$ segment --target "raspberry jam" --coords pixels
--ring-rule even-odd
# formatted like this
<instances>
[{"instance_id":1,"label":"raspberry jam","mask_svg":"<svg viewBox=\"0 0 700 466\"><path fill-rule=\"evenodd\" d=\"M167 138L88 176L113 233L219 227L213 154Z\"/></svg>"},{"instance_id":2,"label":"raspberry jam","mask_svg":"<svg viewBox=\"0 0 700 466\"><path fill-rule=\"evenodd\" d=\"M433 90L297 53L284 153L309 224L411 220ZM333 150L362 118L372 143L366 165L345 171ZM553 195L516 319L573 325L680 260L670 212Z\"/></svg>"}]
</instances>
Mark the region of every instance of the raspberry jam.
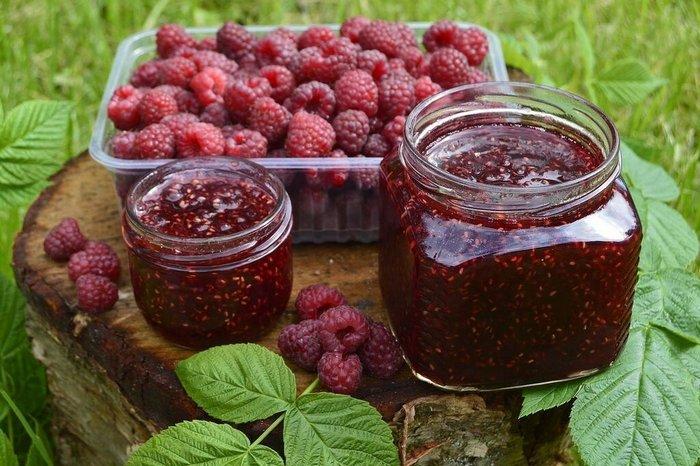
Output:
<instances>
[{"instance_id":1,"label":"raspberry jam","mask_svg":"<svg viewBox=\"0 0 700 466\"><path fill-rule=\"evenodd\" d=\"M616 128L598 108L566 92L527 84L491 83L458 87L423 101L409 116L402 144L382 162L380 184L381 207L379 273L381 289L393 330L415 375L439 387L457 390L485 390L529 386L585 376L612 364L627 337L641 236L641 225L627 188L619 176L620 158Z\"/></svg>"},{"instance_id":2,"label":"raspberry jam","mask_svg":"<svg viewBox=\"0 0 700 466\"><path fill-rule=\"evenodd\" d=\"M257 340L269 329L286 307L291 291L292 280L291 229L291 204L281 182L260 166L243 159L202 158L172 162L163 166L136 183L128 194L123 217L123 233L128 249L132 284L137 304L150 324L173 342L190 348L203 348L227 343Z\"/></svg>"}]
</instances>

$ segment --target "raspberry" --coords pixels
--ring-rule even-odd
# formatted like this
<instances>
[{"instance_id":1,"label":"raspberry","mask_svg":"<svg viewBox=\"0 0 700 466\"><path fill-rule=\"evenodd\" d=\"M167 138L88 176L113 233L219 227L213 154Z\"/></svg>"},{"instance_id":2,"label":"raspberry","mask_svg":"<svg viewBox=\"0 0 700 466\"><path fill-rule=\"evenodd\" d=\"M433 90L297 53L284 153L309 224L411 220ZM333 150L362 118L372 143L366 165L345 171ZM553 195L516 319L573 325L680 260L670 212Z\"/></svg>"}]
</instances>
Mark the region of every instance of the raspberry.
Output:
<instances>
[{"instance_id":1,"label":"raspberry","mask_svg":"<svg viewBox=\"0 0 700 466\"><path fill-rule=\"evenodd\" d=\"M304 369L311 371L315 370L318 362L323 353L321 345L318 337L318 322L314 320L306 320L296 324L288 325L283 328L278 337L277 345L282 355Z\"/></svg>"},{"instance_id":2,"label":"raspberry","mask_svg":"<svg viewBox=\"0 0 700 466\"><path fill-rule=\"evenodd\" d=\"M365 27L369 25L371 21L367 18L362 16L357 16L350 18L343 22L340 28L340 32L341 36L345 37L355 43L359 42L359 37L361 32Z\"/></svg>"},{"instance_id":3,"label":"raspberry","mask_svg":"<svg viewBox=\"0 0 700 466\"><path fill-rule=\"evenodd\" d=\"M299 65L298 77L302 80L313 80L328 83L332 83L338 79L343 73L356 67L357 57L356 45L345 38L335 38L330 41L324 43L320 46L306 48L301 51L299 55Z\"/></svg>"},{"instance_id":4,"label":"raspberry","mask_svg":"<svg viewBox=\"0 0 700 466\"><path fill-rule=\"evenodd\" d=\"M343 74L337 81L334 86L337 103L337 108L339 112L350 109L361 110L369 117L374 116L378 111L379 91L371 75L364 71L360 70L352 70Z\"/></svg>"},{"instance_id":5,"label":"raspberry","mask_svg":"<svg viewBox=\"0 0 700 466\"><path fill-rule=\"evenodd\" d=\"M215 37L207 37L202 39L196 44L196 49L204 51L216 51L217 45Z\"/></svg>"},{"instance_id":6,"label":"raspberry","mask_svg":"<svg viewBox=\"0 0 700 466\"><path fill-rule=\"evenodd\" d=\"M245 120L251 107L256 99L262 97L271 95L272 89L266 78L257 77L250 77L243 80L234 81L226 90L224 94L224 102L231 116L241 121Z\"/></svg>"},{"instance_id":7,"label":"raspberry","mask_svg":"<svg viewBox=\"0 0 700 466\"><path fill-rule=\"evenodd\" d=\"M160 65L160 61L156 60L152 60L141 64L137 68L133 73L129 83L135 87L155 87L162 84Z\"/></svg>"},{"instance_id":8,"label":"raspberry","mask_svg":"<svg viewBox=\"0 0 700 466\"><path fill-rule=\"evenodd\" d=\"M345 304L328 310L322 314L319 318L320 325L319 330L319 338L323 347L324 351L337 351L347 353L351 353L357 350L365 341L369 335L369 327L366 317L358 310Z\"/></svg>"},{"instance_id":9,"label":"raspberry","mask_svg":"<svg viewBox=\"0 0 700 466\"><path fill-rule=\"evenodd\" d=\"M189 85L194 92L198 101L204 106L217 102L223 102L223 96L228 80L226 73L219 68L210 67L206 67L192 78Z\"/></svg>"},{"instance_id":10,"label":"raspberry","mask_svg":"<svg viewBox=\"0 0 700 466\"><path fill-rule=\"evenodd\" d=\"M173 134L176 142L183 137L186 128L192 123L199 121L196 115L189 113L176 113L178 114L169 115L163 118L160 123L169 127Z\"/></svg>"},{"instance_id":11,"label":"raspberry","mask_svg":"<svg viewBox=\"0 0 700 466\"><path fill-rule=\"evenodd\" d=\"M52 228L44 239L43 245L45 253L52 259L58 261L64 261L69 259L71 255L83 249L87 242L85 237L80 230L78 223L74 218L64 218L61 222Z\"/></svg>"},{"instance_id":12,"label":"raspberry","mask_svg":"<svg viewBox=\"0 0 700 466\"><path fill-rule=\"evenodd\" d=\"M127 130L135 127L139 125L141 119L139 109L139 104L143 97L143 92L130 85L124 85L117 88L114 92L108 104L107 112L108 116L112 121L117 129Z\"/></svg>"},{"instance_id":13,"label":"raspberry","mask_svg":"<svg viewBox=\"0 0 700 466\"><path fill-rule=\"evenodd\" d=\"M72 281L76 281L80 276L87 274L92 274L104 276L116 282L119 276L120 268L119 260L116 254L112 251L106 254L95 252L89 252L84 250L71 255L68 265L68 273L69 277Z\"/></svg>"},{"instance_id":14,"label":"raspberry","mask_svg":"<svg viewBox=\"0 0 700 466\"><path fill-rule=\"evenodd\" d=\"M180 87L186 87L189 83L191 79L197 72L197 66L191 61L182 57L173 57L161 61L160 67L162 80L164 84L174 85Z\"/></svg>"},{"instance_id":15,"label":"raspberry","mask_svg":"<svg viewBox=\"0 0 700 466\"><path fill-rule=\"evenodd\" d=\"M136 136L136 132L130 131L118 131L112 138L110 143L111 145L111 153L116 157L124 159L131 159L135 158L134 147L134 143Z\"/></svg>"},{"instance_id":16,"label":"raspberry","mask_svg":"<svg viewBox=\"0 0 700 466\"><path fill-rule=\"evenodd\" d=\"M199 101L195 95L191 92L187 90L180 88L174 95L178 108L178 112L191 113L196 114L200 112L201 106Z\"/></svg>"},{"instance_id":17,"label":"raspberry","mask_svg":"<svg viewBox=\"0 0 700 466\"><path fill-rule=\"evenodd\" d=\"M382 20L374 20L369 25L362 29L359 38L359 43L364 50L375 49L383 53L389 58L396 57L401 46L405 44L405 38L402 32L395 23Z\"/></svg>"},{"instance_id":18,"label":"raspberry","mask_svg":"<svg viewBox=\"0 0 700 466\"><path fill-rule=\"evenodd\" d=\"M217 31L216 38L218 51L230 58L235 59L239 59L247 53L251 52L256 41L255 36L240 25L232 22L227 22Z\"/></svg>"},{"instance_id":19,"label":"raspberry","mask_svg":"<svg viewBox=\"0 0 700 466\"><path fill-rule=\"evenodd\" d=\"M179 156L184 157L211 156L224 155L225 141L220 129L213 125L208 123L197 122L187 126L181 139L177 140L177 149Z\"/></svg>"},{"instance_id":20,"label":"raspberry","mask_svg":"<svg viewBox=\"0 0 700 466\"><path fill-rule=\"evenodd\" d=\"M441 20L434 23L428 28L423 36L422 42L428 52L432 52L437 50L440 48L449 47L456 48L455 45L457 42L460 31L460 27L453 21L447 20Z\"/></svg>"},{"instance_id":21,"label":"raspberry","mask_svg":"<svg viewBox=\"0 0 700 466\"><path fill-rule=\"evenodd\" d=\"M398 58L402 61L406 71L414 77L419 77L420 73L423 68L424 57L422 52L416 46L407 46L400 49Z\"/></svg>"},{"instance_id":22,"label":"raspberry","mask_svg":"<svg viewBox=\"0 0 700 466\"><path fill-rule=\"evenodd\" d=\"M360 190L370 190L374 189L378 186L379 174L377 169L373 167L374 168L362 168L353 170L352 175L352 180L357 188ZM364 158L364 155L357 155L357 158Z\"/></svg>"},{"instance_id":23,"label":"raspberry","mask_svg":"<svg viewBox=\"0 0 700 466\"><path fill-rule=\"evenodd\" d=\"M304 175L307 186L317 190L327 190L333 188L342 188L349 177L349 172L346 166L345 167L329 168L321 169L313 168L305 170ZM335 149L327 156L330 158L347 158L347 156L341 149Z\"/></svg>"},{"instance_id":24,"label":"raspberry","mask_svg":"<svg viewBox=\"0 0 700 466\"><path fill-rule=\"evenodd\" d=\"M194 47L190 46L179 46L170 53L169 58L181 57L183 58L190 59L196 54L198 50Z\"/></svg>"},{"instance_id":25,"label":"raspberry","mask_svg":"<svg viewBox=\"0 0 700 466\"><path fill-rule=\"evenodd\" d=\"M76 283L78 306L83 311L93 314L100 313L112 309L118 298L118 290L117 285L108 278L103 276L92 274L85 274L77 278Z\"/></svg>"},{"instance_id":26,"label":"raspberry","mask_svg":"<svg viewBox=\"0 0 700 466\"><path fill-rule=\"evenodd\" d=\"M423 76L415 80L414 91L417 103L441 91L442 89L438 84L433 82L429 76Z\"/></svg>"},{"instance_id":27,"label":"raspberry","mask_svg":"<svg viewBox=\"0 0 700 466\"><path fill-rule=\"evenodd\" d=\"M283 27L279 27L267 35L270 36L281 37L290 42L296 45L298 40L298 35L293 31L287 28Z\"/></svg>"},{"instance_id":28,"label":"raspberry","mask_svg":"<svg viewBox=\"0 0 700 466\"><path fill-rule=\"evenodd\" d=\"M162 58L167 58L177 48L183 46L193 47L196 45L196 41L180 26L175 24L165 24L159 28L156 34L156 43L158 55Z\"/></svg>"},{"instance_id":29,"label":"raspberry","mask_svg":"<svg viewBox=\"0 0 700 466\"><path fill-rule=\"evenodd\" d=\"M233 125L227 125L221 128L222 133L226 139L227 138L233 137L236 132L246 129L242 124L237 124Z\"/></svg>"},{"instance_id":30,"label":"raspberry","mask_svg":"<svg viewBox=\"0 0 700 466\"><path fill-rule=\"evenodd\" d=\"M220 128L228 125L231 123L228 112L222 102L214 102L205 107L199 118L201 122L208 123Z\"/></svg>"},{"instance_id":31,"label":"raspberry","mask_svg":"<svg viewBox=\"0 0 700 466\"><path fill-rule=\"evenodd\" d=\"M217 68L229 74L235 73L238 69L238 64L234 61L229 59L223 54L215 51L207 50L196 52L190 59L196 66L199 71L203 71L206 68L210 67Z\"/></svg>"},{"instance_id":32,"label":"raspberry","mask_svg":"<svg viewBox=\"0 0 700 466\"><path fill-rule=\"evenodd\" d=\"M327 42L335 38L335 33L330 28L322 26L311 26L302 33L301 34L298 39L298 46L299 50L310 47L318 47Z\"/></svg>"},{"instance_id":33,"label":"raspberry","mask_svg":"<svg viewBox=\"0 0 700 466\"><path fill-rule=\"evenodd\" d=\"M148 126L137 133L134 143L134 154L143 159L162 159L173 158L175 155L175 137L169 127L164 124L156 123Z\"/></svg>"},{"instance_id":34,"label":"raspberry","mask_svg":"<svg viewBox=\"0 0 700 466\"><path fill-rule=\"evenodd\" d=\"M257 100L253 105L247 120L249 128L259 132L270 142L274 142L280 139L285 133L291 117L291 113L284 107L276 102L270 97L264 97Z\"/></svg>"},{"instance_id":35,"label":"raspberry","mask_svg":"<svg viewBox=\"0 0 700 466\"><path fill-rule=\"evenodd\" d=\"M388 65L388 60L385 54L377 50L363 50L357 54L357 68L365 71L370 74L375 81L379 81L389 70Z\"/></svg>"},{"instance_id":36,"label":"raspberry","mask_svg":"<svg viewBox=\"0 0 700 466\"><path fill-rule=\"evenodd\" d=\"M267 141L263 135L256 131L247 129L241 129L236 132L230 137L226 139L225 155L229 156L249 158L262 158L266 156L267 152Z\"/></svg>"},{"instance_id":37,"label":"raspberry","mask_svg":"<svg viewBox=\"0 0 700 466\"><path fill-rule=\"evenodd\" d=\"M261 68L258 73L268 81L272 89L270 96L276 101L281 103L291 94L295 87L295 81L293 73L285 67L276 65L270 65Z\"/></svg>"},{"instance_id":38,"label":"raspberry","mask_svg":"<svg viewBox=\"0 0 700 466\"><path fill-rule=\"evenodd\" d=\"M293 91L290 96L285 102L285 106L290 112L295 113L302 110L315 114L327 119L333 114L336 104L336 98L334 92L327 84L316 81L312 81L307 83L302 84Z\"/></svg>"},{"instance_id":39,"label":"raspberry","mask_svg":"<svg viewBox=\"0 0 700 466\"><path fill-rule=\"evenodd\" d=\"M170 94L163 90L160 87L147 91L139 103L139 111L142 123L148 125L154 123L158 123L164 117L168 115L178 113L178 105L176 99Z\"/></svg>"},{"instance_id":40,"label":"raspberry","mask_svg":"<svg viewBox=\"0 0 700 466\"><path fill-rule=\"evenodd\" d=\"M461 29L454 47L466 56L470 65L477 66L482 63L489 49L488 39L484 32L475 27L469 27L471 28Z\"/></svg>"},{"instance_id":41,"label":"raspberry","mask_svg":"<svg viewBox=\"0 0 700 466\"><path fill-rule=\"evenodd\" d=\"M369 157L384 157L388 153L391 148L385 139L381 134L370 134L364 147L362 152Z\"/></svg>"},{"instance_id":42,"label":"raspberry","mask_svg":"<svg viewBox=\"0 0 700 466\"><path fill-rule=\"evenodd\" d=\"M370 330L369 337L358 351L358 355L365 369L372 375L379 378L387 379L392 377L401 367L403 363L401 351L397 341L384 324L372 321L369 325Z\"/></svg>"},{"instance_id":43,"label":"raspberry","mask_svg":"<svg viewBox=\"0 0 700 466\"><path fill-rule=\"evenodd\" d=\"M394 29L398 38L398 42L401 47L417 47L418 45L415 35L411 27L404 23L400 22L394 22Z\"/></svg>"},{"instance_id":44,"label":"raspberry","mask_svg":"<svg viewBox=\"0 0 700 466\"><path fill-rule=\"evenodd\" d=\"M285 146L286 151L293 157L318 157L329 154L335 142L335 133L330 123L321 117L302 110L293 115L288 127L288 131Z\"/></svg>"},{"instance_id":45,"label":"raspberry","mask_svg":"<svg viewBox=\"0 0 700 466\"><path fill-rule=\"evenodd\" d=\"M362 365L358 356L354 354L347 355L337 352L330 352L324 354L320 359L317 366L318 374L320 381L326 388L335 393L345 394L349 395L355 392L358 388L361 381L362 371Z\"/></svg>"},{"instance_id":46,"label":"raspberry","mask_svg":"<svg viewBox=\"0 0 700 466\"><path fill-rule=\"evenodd\" d=\"M336 142L339 147L348 154L353 155L359 153L365 144L370 130L369 123L369 119L364 112L357 110L347 110L338 114L334 119L332 124L336 134Z\"/></svg>"},{"instance_id":47,"label":"raspberry","mask_svg":"<svg viewBox=\"0 0 700 466\"><path fill-rule=\"evenodd\" d=\"M455 49L449 48L443 48L432 53L429 66L430 74L431 79L445 89L467 82L470 67L467 58L461 53Z\"/></svg>"},{"instance_id":48,"label":"raspberry","mask_svg":"<svg viewBox=\"0 0 700 466\"><path fill-rule=\"evenodd\" d=\"M369 119L370 134L374 133L378 133L382 130L384 125L384 121L380 118L375 116Z\"/></svg>"},{"instance_id":49,"label":"raspberry","mask_svg":"<svg viewBox=\"0 0 700 466\"><path fill-rule=\"evenodd\" d=\"M474 84L488 81L490 79L488 75L479 69L475 67L470 67L467 71L466 79L462 84Z\"/></svg>"},{"instance_id":50,"label":"raspberry","mask_svg":"<svg viewBox=\"0 0 700 466\"><path fill-rule=\"evenodd\" d=\"M88 240L83 251L87 252L91 254L100 254L107 255L111 254L117 257L115 252L111 246L104 242L100 241L96 241Z\"/></svg>"},{"instance_id":51,"label":"raspberry","mask_svg":"<svg viewBox=\"0 0 700 466\"><path fill-rule=\"evenodd\" d=\"M292 42L286 37L282 35L276 35L270 34L256 43L254 49L254 53L259 66L274 65L283 65L289 62L291 56L297 53L296 44Z\"/></svg>"},{"instance_id":52,"label":"raspberry","mask_svg":"<svg viewBox=\"0 0 700 466\"><path fill-rule=\"evenodd\" d=\"M386 124L382 130L382 134L385 139L392 148L401 141L403 134L404 127L406 119L404 116L400 115L395 117Z\"/></svg>"},{"instance_id":53,"label":"raspberry","mask_svg":"<svg viewBox=\"0 0 700 466\"><path fill-rule=\"evenodd\" d=\"M338 289L322 284L314 284L306 287L300 290L295 301L295 307L300 320L314 319L318 319L322 313L329 309L343 305L347 303L345 297Z\"/></svg>"},{"instance_id":54,"label":"raspberry","mask_svg":"<svg viewBox=\"0 0 700 466\"><path fill-rule=\"evenodd\" d=\"M398 115L404 115L412 109L415 103L414 86L414 82L413 78L400 72L394 72L384 77L379 84L379 103L380 113L386 118L391 118Z\"/></svg>"}]
</instances>

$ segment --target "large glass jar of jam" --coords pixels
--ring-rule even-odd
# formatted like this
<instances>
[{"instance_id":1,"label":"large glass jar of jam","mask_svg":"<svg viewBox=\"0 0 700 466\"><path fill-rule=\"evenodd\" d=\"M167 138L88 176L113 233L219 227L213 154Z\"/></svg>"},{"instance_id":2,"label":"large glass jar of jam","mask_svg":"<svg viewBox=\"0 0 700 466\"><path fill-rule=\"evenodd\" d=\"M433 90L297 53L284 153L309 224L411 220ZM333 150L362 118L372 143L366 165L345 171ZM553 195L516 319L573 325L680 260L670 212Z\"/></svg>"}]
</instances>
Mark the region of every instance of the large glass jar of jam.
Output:
<instances>
[{"instance_id":1,"label":"large glass jar of jam","mask_svg":"<svg viewBox=\"0 0 700 466\"><path fill-rule=\"evenodd\" d=\"M640 222L627 188L620 177L619 139L615 126L596 106L564 91L522 83L487 83L460 87L433 96L416 107L407 118L403 143L382 162L380 184L382 210L379 270L381 288L392 326L415 376L440 387L457 390L485 390L528 386L586 376L611 364L627 338L641 236Z\"/></svg>"},{"instance_id":2,"label":"large glass jar of jam","mask_svg":"<svg viewBox=\"0 0 700 466\"><path fill-rule=\"evenodd\" d=\"M128 250L130 272L136 303L149 323L173 342L187 347L202 348L226 343L257 340L269 329L286 307L292 287L291 205L282 183L261 166L243 159L221 158L195 158L170 163L152 172L133 186L128 194L123 215L123 234Z\"/></svg>"}]
</instances>

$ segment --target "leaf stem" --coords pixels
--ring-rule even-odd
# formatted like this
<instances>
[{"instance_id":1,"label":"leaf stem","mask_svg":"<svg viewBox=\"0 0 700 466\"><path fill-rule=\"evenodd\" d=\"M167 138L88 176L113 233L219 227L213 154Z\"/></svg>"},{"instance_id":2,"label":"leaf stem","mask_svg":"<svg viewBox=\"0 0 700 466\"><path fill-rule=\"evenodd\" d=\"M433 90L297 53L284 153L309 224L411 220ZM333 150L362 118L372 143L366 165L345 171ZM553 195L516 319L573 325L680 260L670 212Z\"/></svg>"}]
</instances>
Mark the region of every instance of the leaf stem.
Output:
<instances>
[{"instance_id":1,"label":"leaf stem","mask_svg":"<svg viewBox=\"0 0 700 466\"><path fill-rule=\"evenodd\" d=\"M307 394L311 392L318 386L319 382L319 381L318 377L311 382L301 394L300 396Z\"/></svg>"}]
</instances>

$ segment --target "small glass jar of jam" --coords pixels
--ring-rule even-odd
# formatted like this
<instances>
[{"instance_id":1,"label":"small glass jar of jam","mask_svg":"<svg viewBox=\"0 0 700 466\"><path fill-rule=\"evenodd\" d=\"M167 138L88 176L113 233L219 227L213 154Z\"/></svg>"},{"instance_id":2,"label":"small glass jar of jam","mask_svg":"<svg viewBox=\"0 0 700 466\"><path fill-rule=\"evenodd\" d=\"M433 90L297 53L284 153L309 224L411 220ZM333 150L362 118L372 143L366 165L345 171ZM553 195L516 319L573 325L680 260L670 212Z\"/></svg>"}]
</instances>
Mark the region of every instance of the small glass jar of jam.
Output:
<instances>
[{"instance_id":1,"label":"small glass jar of jam","mask_svg":"<svg viewBox=\"0 0 700 466\"><path fill-rule=\"evenodd\" d=\"M136 302L147 321L167 338L180 345L193 348L203 348L226 343L256 340L271 328L285 308L290 296L292 284L292 258L290 232L292 222L290 201L281 181L260 166L244 159L220 158L195 158L169 163L152 172L134 185L127 196L123 217L123 234L128 250L131 279Z\"/></svg>"},{"instance_id":2,"label":"small glass jar of jam","mask_svg":"<svg viewBox=\"0 0 700 466\"><path fill-rule=\"evenodd\" d=\"M619 138L614 124L593 104L564 91L529 84L504 82L462 86L437 94L417 106L407 118L403 142L381 163L381 217L379 267L380 286L393 330L416 377L443 388L464 391L523 387L582 377L610 365L620 351L628 333L641 237L640 221L627 188L620 177Z\"/></svg>"}]
</instances>

